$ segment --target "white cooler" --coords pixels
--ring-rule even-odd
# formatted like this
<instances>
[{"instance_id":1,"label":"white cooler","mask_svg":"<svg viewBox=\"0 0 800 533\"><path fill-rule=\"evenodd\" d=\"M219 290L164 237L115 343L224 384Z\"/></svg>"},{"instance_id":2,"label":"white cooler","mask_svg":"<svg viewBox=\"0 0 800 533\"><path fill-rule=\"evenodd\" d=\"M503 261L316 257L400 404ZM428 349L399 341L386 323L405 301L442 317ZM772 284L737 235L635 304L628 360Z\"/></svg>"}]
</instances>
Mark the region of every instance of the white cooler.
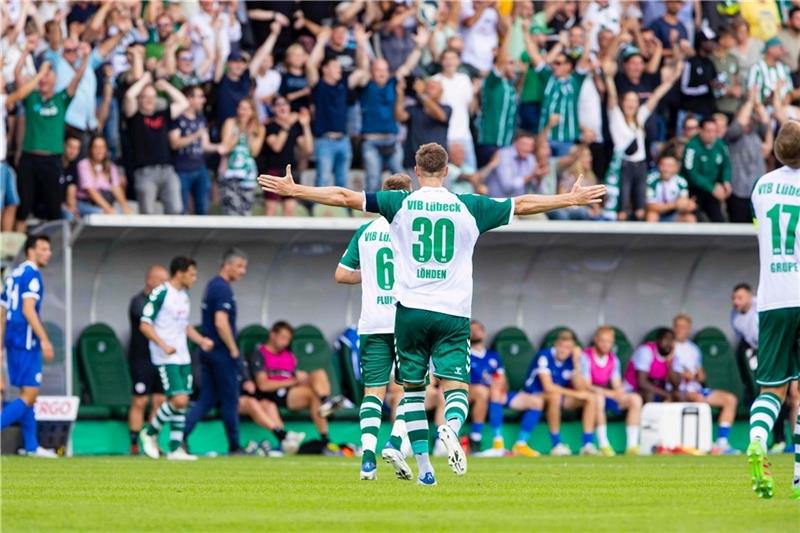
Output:
<instances>
[{"instance_id":1,"label":"white cooler","mask_svg":"<svg viewBox=\"0 0 800 533\"><path fill-rule=\"evenodd\" d=\"M703 403L646 403L643 408L641 418L641 455L652 455L655 447L660 446L671 448L681 447L694 448L707 453L711 451L712 445L712 421L710 405Z\"/></svg>"}]
</instances>

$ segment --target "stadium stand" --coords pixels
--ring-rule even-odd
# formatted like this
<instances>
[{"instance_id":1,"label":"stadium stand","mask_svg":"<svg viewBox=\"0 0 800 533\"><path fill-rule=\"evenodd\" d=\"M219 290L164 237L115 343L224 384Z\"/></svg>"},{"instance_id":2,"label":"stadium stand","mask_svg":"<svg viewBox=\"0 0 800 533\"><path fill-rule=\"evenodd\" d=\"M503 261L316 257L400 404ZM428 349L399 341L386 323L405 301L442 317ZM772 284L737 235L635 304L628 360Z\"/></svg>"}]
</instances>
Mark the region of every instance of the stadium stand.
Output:
<instances>
[{"instance_id":1,"label":"stadium stand","mask_svg":"<svg viewBox=\"0 0 800 533\"><path fill-rule=\"evenodd\" d=\"M93 407L92 414L99 417L107 410L108 415L118 418L127 417L127 409L130 404L130 392L132 385L123 349L114 331L106 324L98 323L86 327L79 337L77 347L79 367L86 384L88 405Z\"/></svg>"},{"instance_id":2,"label":"stadium stand","mask_svg":"<svg viewBox=\"0 0 800 533\"><path fill-rule=\"evenodd\" d=\"M618 327L613 327L615 334L615 343L613 347L613 352L618 356L621 365L621 369L625 369L634 349L627 335Z\"/></svg>"},{"instance_id":3,"label":"stadium stand","mask_svg":"<svg viewBox=\"0 0 800 533\"><path fill-rule=\"evenodd\" d=\"M739 399L738 410L738 416L746 416L749 412L749 406L743 401L745 389L739 373L733 349L722 331L714 327L707 327L697 332L693 339L700 349L703 356L703 365L707 375L706 385L712 389L720 389L733 393Z\"/></svg>"},{"instance_id":4,"label":"stadium stand","mask_svg":"<svg viewBox=\"0 0 800 533\"><path fill-rule=\"evenodd\" d=\"M535 354L535 349L524 331L515 327L508 327L499 331L494 338L492 345L494 349L500 356L506 370L506 375L510 390L519 390L523 386L527 371Z\"/></svg>"}]
</instances>

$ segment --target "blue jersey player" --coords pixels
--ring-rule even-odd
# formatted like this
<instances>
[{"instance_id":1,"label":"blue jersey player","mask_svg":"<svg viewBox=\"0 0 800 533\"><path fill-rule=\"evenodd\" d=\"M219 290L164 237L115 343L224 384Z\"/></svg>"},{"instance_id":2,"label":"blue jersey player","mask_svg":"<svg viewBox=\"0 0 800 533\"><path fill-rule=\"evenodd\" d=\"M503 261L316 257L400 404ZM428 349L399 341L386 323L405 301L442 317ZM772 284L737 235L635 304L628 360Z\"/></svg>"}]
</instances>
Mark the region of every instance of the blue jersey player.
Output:
<instances>
[{"instance_id":1,"label":"blue jersey player","mask_svg":"<svg viewBox=\"0 0 800 533\"><path fill-rule=\"evenodd\" d=\"M38 444L34 406L41 384L43 356L48 362L54 358L54 351L40 318L41 307L44 291L40 269L48 264L52 253L49 238L44 235L34 235L27 238L24 246L26 261L15 268L7 279L0 300L0 306L5 312L0 313L0 322L7 363L10 384L20 388L20 397L4 406L0 420L0 428L4 429L17 421L21 425L26 455L40 457L57 457L53 451L41 448Z\"/></svg>"},{"instance_id":2,"label":"blue jersey player","mask_svg":"<svg viewBox=\"0 0 800 533\"><path fill-rule=\"evenodd\" d=\"M596 411L596 397L589 390L579 370L581 353L571 332L563 330L558 336L553 347L542 350L532 361L523 390L510 399L509 406L516 410L541 410L544 402L547 408L547 419L550 431L552 449L550 455L568 455L572 453L568 446L561 442L560 431L561 413L562 409L582 409L583 441L582 454L595 456L598 452L593 442ZM524 429L525 415L520 429ZM520 396L527 402L522 402Z\"/></svg>"},{"instance_id":3,"label":"blue jersey player","mask_svg":"<svg viewBox=\"0 0 800 533\"><path fill-rule=\"evenodd\" d=\"M470 374L469 399L471 406L472 423L470 438L470 449L473 453L481 451L482 433L484 424L488 413L494 435L493 452L497 454L505 453L502 436L503 412L507 388L503 365L499 356L495 351L487 349L485 342L485 328L480 322L473 320L470 327Z\"/></svg>"}]
</instances>

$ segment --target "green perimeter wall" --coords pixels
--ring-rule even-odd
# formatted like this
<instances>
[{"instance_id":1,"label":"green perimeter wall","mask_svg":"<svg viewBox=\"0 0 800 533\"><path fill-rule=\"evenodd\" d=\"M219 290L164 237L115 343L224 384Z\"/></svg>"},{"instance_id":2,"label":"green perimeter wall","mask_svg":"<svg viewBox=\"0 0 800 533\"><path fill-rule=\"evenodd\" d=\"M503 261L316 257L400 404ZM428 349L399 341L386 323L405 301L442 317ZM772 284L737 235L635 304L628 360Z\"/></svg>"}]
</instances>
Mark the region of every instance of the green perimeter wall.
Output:
<instances>
[{"instance_id":1,"label":"green perimeter wall","mask_svg":"<svg viewBox=\"0 0 800 533\"><path fill-rule=\"evenodd\" d=\"M108 455L129 453L129 435L126 421L78 421L73 431L73 449L75 455ZM227 452L227 441L222 421L215 420L200 422L191 435L189 442L192 452L197 454L222 453ZM332 421L330 425L330 437L333 442L360 444L360 430L357 422ZM259 441L267 439L275 446L276 442L272 433L248 421L240 424L240 438L244 446L251 440ZM581 428L579 422L564 422L562 426L562 440L575 451L579 449L581 441ZM748 423L737 421L731 429L730 442L736 448L744 451L748 442ZM531 445L540 452L546 453L550 448L550 440L546 424L542 422L537 427L530 441ZM624 452L625 429L622 421L608 424L609 439L617 452ZM311 422L294 422L286 425L288 430L307 432L307 439L316 437L317 433ZM516 440L517 424L504 424L504 436L507 449ZM387 440L390 432L390 423L385 420L381 427L379 447ZM484 447L491 446L492 434L487 424L484 434ZM168 431L162 431L161 449L168 449Z\"/></svg>"}]
</instances>

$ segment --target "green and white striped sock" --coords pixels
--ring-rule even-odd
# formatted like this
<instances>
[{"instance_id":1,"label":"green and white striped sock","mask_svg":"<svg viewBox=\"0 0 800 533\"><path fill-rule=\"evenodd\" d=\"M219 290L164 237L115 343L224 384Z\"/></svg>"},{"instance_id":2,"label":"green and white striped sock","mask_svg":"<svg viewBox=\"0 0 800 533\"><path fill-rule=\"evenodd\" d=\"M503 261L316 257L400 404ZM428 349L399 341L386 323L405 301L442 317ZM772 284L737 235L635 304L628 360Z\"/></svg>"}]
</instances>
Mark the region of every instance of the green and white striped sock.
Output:
<instances>
[{"instance_id":1,"label":"green and white striped sock","mask_svg":"<svg viewBox=\"0 0 800 533\"><path fill-rule=\"evenodd\" d=\"M370 395L366 395L363 399L359 413L361 436L361 443L363 452L362 459L362 463L367 462L376 463L375 453L378 435L381 423L381 415L382 401L378 396Z\"/></svg>"},{"instance_id":2,"label":"green and white striped sock","mask_svg":"<svg viewBox=\"0 0 800 533\"><path fill-rule=\"evenodd\" d=\"M164 425L170 422L174 414L170 402L166 401L162 403L155 416L147 426L146 430L148 435L156 435Z\"/></svg>"},{"instance_id":3,"label":"green and white striped sock","mask_svg":"<svg viewBox=\"0 0 800 533\"><path fill-rule=\"evenodd\" d=\"M444 414L447 425L452 428L454 432L458 435L468 415L469 404L467 391L462 389L452 389L444 392L445 402L445 412Z\"/></svg>"},{"instance_id":4,"label":"green and white striped sock","mask_svg":"<svg viewBox=\"0 0 800 533\"><path fill-rule=\"evenodd\" d=\"M793 437L794 465L793 488L800 488L800 415L799 413L794 428Z\"/></svg>"},{"instance_id":5,"label":"green and white striped sock","mask_svg":"<svg viewBox=\"0 0 800 533\"><path fill-rule=\"evenodd\" d=\"M427 454L429 450L428 436L429 430L427 417L424 404L425 396L425 390L410 390L406 389L404 395L405 403L405 412L404 416L409 438L415 454Z\"/></svg>"},{"instance_id":6,"label":"green and white striped sock","mask_svg":"<svg viewBox=\"0 0 800 533\"><path fill-rule=\"evenodd\" d=\"M759 441L766 452L768 438L779 415L782 401L773 393L762 393L756 399L751 406L750 415L750 442Z\"/></svg>"},{"instance_id":7,"label":"green and white striped sock","mask_svg":"<svg viewBox=\"0 0 800 533\"><path fill-rule=\"evenodd\" d=\"M173 408L173 414L170 421L171 425L170 438L169 446L171 451L175 451L179 447L180 447L183 441L186 414L187 410L186 408L180 409Z\"/></svg>"},{"instance_id":8,"label":"green and white striped sock","mask_svg":"<svg viewBox=\"0 0 800 533\"><path fill-rule=\"evenodd\" d=\"M396 410L396 414L389 441L390 445L397 450L402 449L402 439L406 432L405 416L406 408L406 398L404 397L400 402Z\"/></svg>"}]
</instances>

